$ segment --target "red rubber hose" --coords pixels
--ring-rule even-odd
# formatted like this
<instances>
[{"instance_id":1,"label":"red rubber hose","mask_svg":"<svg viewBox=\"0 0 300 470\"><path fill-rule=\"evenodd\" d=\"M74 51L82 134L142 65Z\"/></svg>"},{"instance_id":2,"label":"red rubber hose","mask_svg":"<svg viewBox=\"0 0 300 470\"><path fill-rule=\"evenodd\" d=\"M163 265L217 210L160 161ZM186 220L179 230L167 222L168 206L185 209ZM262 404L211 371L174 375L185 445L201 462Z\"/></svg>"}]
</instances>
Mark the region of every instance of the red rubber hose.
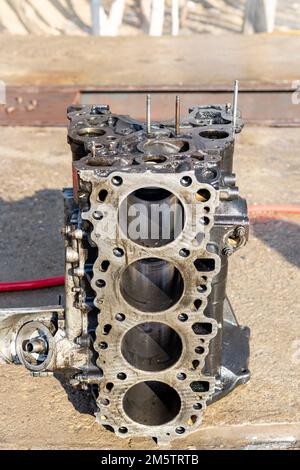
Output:
<instances>
[{"instance_id":1,"label":"red rubber hose","mask_svg":"<svg viewBox=\"0 0 300 470\"><path fill-rule=\"evenodd\" d=\"M52 287L64 285L64 276L59 276L57 277L34 280L30 280L18 282L10 282L0 283L0 292L17 291L29 290L34 289L39 289L47 287Z\"/></svg>"},{"instance_id":2,"label":"red rubber hose","mask_svg":"<svg viewBox=\"0 0 300 470\"><path fill-rule=\"evenodd\" d=\"M253 205L249 207L249 216L252 221L257 219L278 220L282 219L282 215L286 216L293 215L300 215L300 206L292 205ZM17 291L46 288L47 287L53 287L60 286L64 285L64 276L58 276L56 277L43 279L22 281L20 282L10 282L0 283L0 292Z\"/></svg>"}]
</instances>

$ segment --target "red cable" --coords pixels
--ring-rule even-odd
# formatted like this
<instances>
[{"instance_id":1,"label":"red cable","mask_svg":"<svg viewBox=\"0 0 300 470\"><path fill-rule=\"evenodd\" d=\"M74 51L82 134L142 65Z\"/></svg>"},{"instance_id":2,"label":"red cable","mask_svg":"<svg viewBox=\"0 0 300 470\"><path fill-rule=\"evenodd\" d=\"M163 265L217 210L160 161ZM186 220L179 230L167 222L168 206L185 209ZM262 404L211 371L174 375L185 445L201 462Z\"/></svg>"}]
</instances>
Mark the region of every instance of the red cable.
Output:
<instances>
[{"instance_id":1,"label":"red cable","mask_svg":"<svg viewBox=\"0 0 300 470\"><path fill-rule=\"evenodd\" d=\"M300 215L300 206L292 205L253 205L249 207L249 215L252 220L261 219L276 220L283 219L279 214L290 215ZM20 282L12 282L0 283L0 292L17 291L45 288L46 287L54 287L64 285L64 276L58 276L56 277L43 279L22 281Z\"/></svg>"}]
</instances>

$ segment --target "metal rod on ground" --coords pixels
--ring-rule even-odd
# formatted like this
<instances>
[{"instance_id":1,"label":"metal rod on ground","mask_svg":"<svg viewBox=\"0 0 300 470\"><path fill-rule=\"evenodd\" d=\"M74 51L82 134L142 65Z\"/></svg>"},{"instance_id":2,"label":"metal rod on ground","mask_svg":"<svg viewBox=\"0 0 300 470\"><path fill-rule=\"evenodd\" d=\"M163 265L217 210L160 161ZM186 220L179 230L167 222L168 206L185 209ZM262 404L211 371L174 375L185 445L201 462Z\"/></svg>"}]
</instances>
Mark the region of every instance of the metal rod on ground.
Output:
<instances>
[{"instance_id":1,"label":"metal rod on ground","mask_svg":"<svg viewBox=\"0 0 300 470\"><path fill-rule=\"evenodd\" d=\"M175 134L178 135L179 135L180 131L180 98L177 94L176 98L175 107Z\"/></svg>"},{"instance_id":2,"label":"metal rod on ground","mask_svg":"<svg viewBox=\"0 0 300 470\"><path fill-rule=\"evenodd\" d=\"M147 134L150 135L151 133L151 96L152 95L148 94L146 100L146 120Z\"/></svg>"},{"instance_id":3,"label":"metal rod on ground","mask_svg":"<svg viewBox=\"0 0 300 470\"><path fill-rule=\"evenodd\" d=\"M233 105L233 123L232 121L234 132L236 129L237 119L238 101L239 84L239 80L235 80L234 84L234 88Z\"/></svg>"}]
</instances>

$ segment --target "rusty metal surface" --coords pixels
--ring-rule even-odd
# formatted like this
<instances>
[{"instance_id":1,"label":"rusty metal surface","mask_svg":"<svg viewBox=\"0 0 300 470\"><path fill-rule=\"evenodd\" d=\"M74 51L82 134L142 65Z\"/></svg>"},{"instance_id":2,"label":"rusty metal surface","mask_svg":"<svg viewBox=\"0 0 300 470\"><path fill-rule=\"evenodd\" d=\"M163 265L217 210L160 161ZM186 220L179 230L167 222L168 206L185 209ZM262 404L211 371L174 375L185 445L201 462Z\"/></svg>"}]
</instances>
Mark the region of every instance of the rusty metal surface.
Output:
<instances>
[{"instance_id":1,"label":"rusty metal surface","mask_svg":"<svg viewBox=\"0 0 300 470\"><path fill-rule=\"evenodd\" d=\"M176 89L170 87L169 91L163 91L159 87L139 88L134 90L126 88L92 87L59 86L45 87L37 86L33 87L21 86L16 87L12 86L7 89L7 105L0 107L0 126L67 126L67 121L65 114L65 108L70 104L91 104L96 102L109 104L119 114L131 115L138 119L143 119L145 114L145 93L152 92L153 111L152 112L153 118L167 120L174 113L174 99L176 94L180 94L183 107L187 108L195 104L204 105L212 103L232 102L232 92L224 90L207 91L188 86ZM247 91L241 88L240 101L242 107L245 111L244 116L245 122L258 125L291 126L300 126L300 107L292 104L292 89L264 90Z\"/></svg>"}]
</instances>

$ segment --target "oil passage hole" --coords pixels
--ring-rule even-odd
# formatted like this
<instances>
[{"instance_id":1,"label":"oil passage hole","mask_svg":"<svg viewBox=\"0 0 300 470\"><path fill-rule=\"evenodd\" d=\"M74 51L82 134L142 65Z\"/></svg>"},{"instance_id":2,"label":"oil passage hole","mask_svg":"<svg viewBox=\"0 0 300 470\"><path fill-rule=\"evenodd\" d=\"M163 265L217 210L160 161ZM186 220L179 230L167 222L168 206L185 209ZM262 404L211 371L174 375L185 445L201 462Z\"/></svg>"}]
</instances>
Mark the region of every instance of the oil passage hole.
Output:
<instances>
[{"instance_id":1,"label":"oil passage hole","mask_svg":"<svg viewBox=\"0 0 300 470\"><path fill-rule=\"evenodd\" d=\"M136 190L130 194L121 202L118 215L120 228L125 236L140 246L156 248L167 245L172 242L179 236L183 229L185 221L185 212L182 204L178 198L171 192L161 187L144 187Z\"/></svg>"},{"instance_id":2,"label":"oil passage hole","mask_svg":"<svg viewBox=\"0 0 300 470\"><path fill-rule=\"evenodd\" d=\"M181 406L181 401L179 396L175 389L165 383L157 381L145 381L132 386L126 393L123 400L123 404L124 410L130 419L140 424L150 426L157 426L165 424L173 420L179 413Z\"/></svg>"},{"instance_id":3,"label":"oil passage hole","mask_svg":"<svg viewBox=\"0 0 300 470\"><path fill-rule=\"evenodd\" d=\"M106 199L108 195L108 191L104 189L100 191L98 197L99 197L99 201L102 202L104 202Z\"/></svg>"},{"instance_id":4,"label":"oil passage hole","mask_svg":"<svg viewBox=\"0 0 300 470\"><path fill-rule=\"evenodd\" d=\"M102 261L100 268L100 269L102 272L106 272L108 269L110 265L110 262L107 260L103 260L105 261Z\"/></svg>"},{"instance_id":5,"label":"oil passage hole","mask_svg":"<svg viewBox=\"0 0 300 470\"><path fill-rule=\"evenodd\" d=\"M209 129L209 130L202 131L199 135L203 138L213 140L225 139L225 138L229 137L229 134L227 132L220 130L213 129Z\"/></svg>"},{"instance_id":6,"label":"oil passage hole","mask_svg":"<svg viewBox=\"0 0 300 470\"><path fill-rule=\"evenodd\" d=\"M200 299L196 299L194 302L194 306L196 310L199 310L202 304L202 301Z\"/></svg>"},{"instance_id":7,"label":"oil passage hole","mask_svg":"<svg viewBox=\"0 0 300 470\"><path fill-rule=\"evenodd\" d=\"M112 328L112 325L108 324L104 325L103 329L103 333L104 335L108 335L110 332Z\"/></svg>"},{"instance_id":8,"label":"oil passage hole","mask_svg":"<svg viewBox=\"0 0 300 470\"><path fill-rule=\"evenodd\" d=\"M114 387L114 384L110 382L109 381L106 385L106 390L110 392Z\"/></svg>"},{"instance_id":9,"label":"oil passage hole","mask_svg":"<svg viewBox=\"0 0 300 470\"><path fill-rule=\"evenodd\" d=\"M154 165L164 163L167 159L166 157L162 156L145 156L144 158L143 156L143 161L149 165Z\"/></svg>"},{"instance_id":10,"label":"oil passage hole","mask_svg":"<svg viewBox=\"0 0 300 470\"><path fill-rule=\"evenodd\" d=\"M157 322L147 322L136 326L129 330L125 335L122 341L121 350L124 357L130 364L138 369L152 372L165 370L175 364L181 356L182 350L182 342L178 334L172 328L165 324Z\"/></svg>"},{"instance_id":11,"label":"oil passage hole","mask_svg":"<svg viewBox=\"0 0 300 470\"><path fill-rule=\"evenodd\" d=\"M210 198L211 197L211 193L206 189L201 189L197 191L196 196L196 200L200 202L207 202Z\"/></svg>"},{"instance_id":12,"label":"oil passage hole","mask_svg":"<svg viewBox=\"0 0 300 470\"><path fill-rule=\"evenodd\" d=\"M208 392L209 390L209 382L203 381L195 381L191 383L190 386L193 392L197 392L199 393L203 392Z\"/></svg>"},{"instance_id":13,"label":"oil passage hole","mask_svg":"<svg viewBox=\"0 0 300 470\"><path fill-rule=\"evenodd\" d=\"M178 269L172 263L158 258L146 258L134 262L127 267L122 273L120 281L120 291L124 298L132 307L145 312L160 312L169 309L179 301L183 293L184 287L183 279Z\"/></svg>"}]
</instances>

